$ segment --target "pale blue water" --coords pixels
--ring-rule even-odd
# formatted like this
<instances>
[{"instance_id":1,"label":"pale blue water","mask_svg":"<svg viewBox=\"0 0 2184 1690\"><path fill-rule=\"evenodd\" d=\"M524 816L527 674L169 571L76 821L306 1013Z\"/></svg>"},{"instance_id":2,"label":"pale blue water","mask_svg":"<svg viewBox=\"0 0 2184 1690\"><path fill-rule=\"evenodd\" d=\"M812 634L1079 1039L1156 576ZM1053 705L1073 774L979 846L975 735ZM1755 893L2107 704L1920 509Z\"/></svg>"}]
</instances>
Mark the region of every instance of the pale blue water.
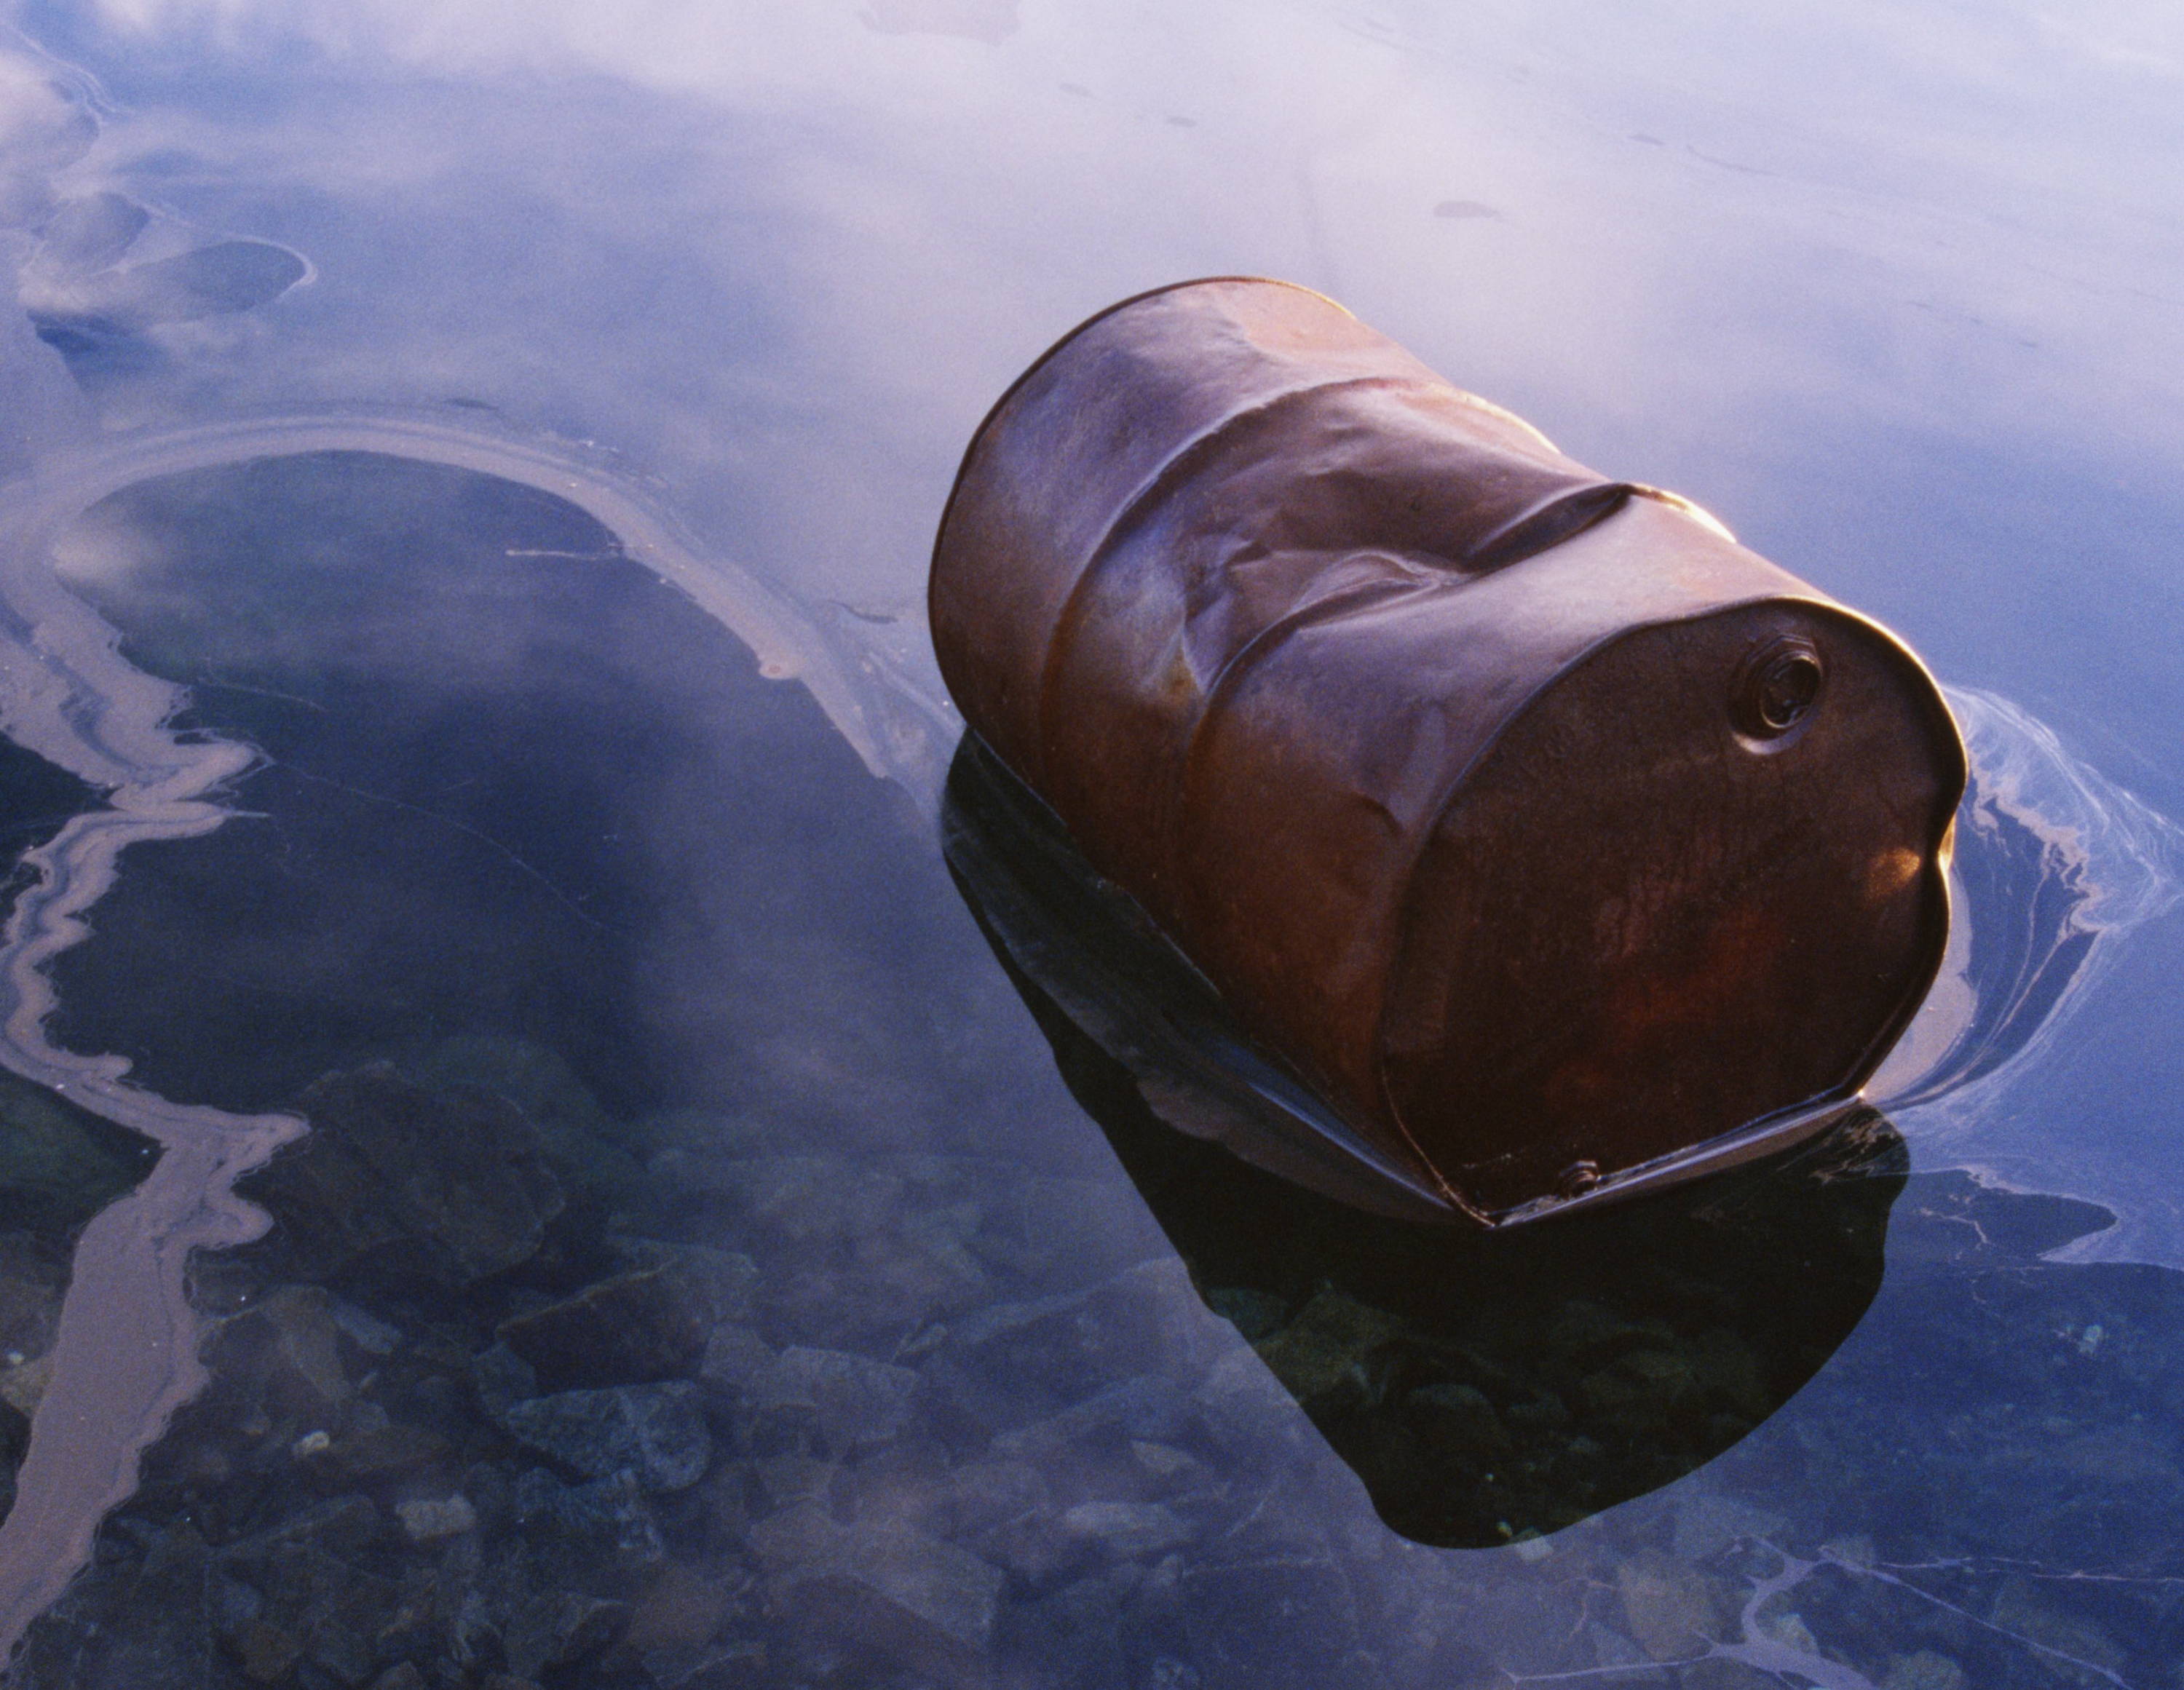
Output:
<instances>
[{"instance_id":1,"label":"pale blue water","mask_svg":"<svg viewBox=\"0 0 2184 1690\"><path fill-rule=\"evenodd\" d=\"M0 1445L20 1490L0 1536L0 1611L22 1685L481 1687L1646 1685L1886 1690L2183 1682L2184 1159L2175 1130L2179 839L2177 182L2184 31L2154 8L1563 6L1209 5L1138 14L1034 0L828 0L806 8L120 0L0 13L0 842L16 862L0 1047ZM998 859L964 855L967 792L922 620L930 535L968 432L1018 369L1088 312L1164 281L1245 271L1313 285L1607 472L1690 494L1762 551L1903 632L1952 686L1977 770L1960 829L1959 949L1870 1119L1797 1165L1496 1249L1334 1209L1168 1130L1008 954Z\"/></svg>"}]
</instances>

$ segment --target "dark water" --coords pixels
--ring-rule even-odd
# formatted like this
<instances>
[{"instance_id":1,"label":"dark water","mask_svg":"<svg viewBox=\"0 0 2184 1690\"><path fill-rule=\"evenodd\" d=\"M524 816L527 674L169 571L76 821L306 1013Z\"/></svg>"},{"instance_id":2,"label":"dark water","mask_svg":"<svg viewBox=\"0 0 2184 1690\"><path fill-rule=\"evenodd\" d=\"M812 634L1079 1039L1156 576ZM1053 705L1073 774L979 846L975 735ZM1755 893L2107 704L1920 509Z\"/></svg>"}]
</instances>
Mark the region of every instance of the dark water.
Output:
<instances>
[{"instance_id":1,"label":"dark water","mask_svg":"<svg viewBox=\"0 0 2184 1690\"><path fill-rule=\"evenodd\" d=\"M616 1687L1446 1687L1574 1682L1908 1690L2184 1683L2184 1166L2175 1120L2179 759L2175 170L2184 36L2151 13L1859 6L1726 20L1708 8L1212 7L1141 18L1014 0L866 0L808 8L115 4L12 6L0 44L0 246L15 286L0 346L0 832L11 919L0 959L0 1615L24 1686ZM1102 965L1087 930L1027 926L1051 864L957 746L921 623L924 555L962 440L1021 364L1090 309L1162 281L1245 270L1318 285L1604 470L1688 492L1780 561L1902 630L1952 684L1975 769L1959 832L1958 946L1931 1007L1859 1115L1794 1156L1648 1203L1493 1240L1358 1214L1243 1164L1204 1137L1203 1024L1134 1066L1114 1053L1167 1011L1139 976L1088 1021Z\"/></svg>"}]
</instances>

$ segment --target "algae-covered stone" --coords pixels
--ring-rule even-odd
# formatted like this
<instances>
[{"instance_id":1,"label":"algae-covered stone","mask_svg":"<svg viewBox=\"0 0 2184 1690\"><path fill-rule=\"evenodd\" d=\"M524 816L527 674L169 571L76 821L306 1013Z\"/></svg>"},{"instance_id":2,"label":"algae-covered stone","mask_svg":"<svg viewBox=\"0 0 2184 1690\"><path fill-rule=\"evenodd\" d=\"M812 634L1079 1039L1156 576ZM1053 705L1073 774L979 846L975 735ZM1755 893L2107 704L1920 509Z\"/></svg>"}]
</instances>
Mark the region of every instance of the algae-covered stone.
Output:
<instances>
[{"instance_id":1,"label":"algae-covered stone","mask_svg":"<svg viewBox=\"0 0 2184 1690\"><path fill-rule=\"evenodd\" d=\"M645 1492L661 1493L683 1489L701 1479L710 1460L711 1442L702 1413L699 1388L683 1381L660 1384L566 1392L519 1402L509 1408L504 1420L511 1434L529 1447L589 1478L602 1479L626 1471Z\"/></svg>"},{"instance_id":2,"label":"algae-covered stone","mask_svg":"<svg viewBox=\"0 0 2184 1690\"><path fill-rule=\"evenodd\" d=\"M808 1414L821 1445L832 1454L844 1455L891 1443L911 1427L919 1377L913 1370L841 1351L791 1347L749 1379L744 1390L744 1409L755 1439L765 1441L766 1423Z\"/></svg>"},{"instance_id":3,"label":"algae-covered stone","mask_svg":"<svg viewBox=\"0 0 2184 1690\"><path fill-rule=\"evenodd\" d=\"M1720 1634L1721 1617L1707 1579L1696 1570L1654 1549L1624 1560L1616 1569L1616 1581L1630 1632L1652 1659L1661 1662L1703 1654Z\"/></svg>"},{"instance_id":4,"label":"algae-covered stone","mask_svg":"<svg viewBox=\"0 0 2184 1690\"><path fill-rule=\"evenodd\" d=\"M542 1384L556 1389L646 1383L681 1376L693 1370L704 1354L707 1333L698 1308L701 1294L672 1270L655 1266L622 1274L591 1284L577 1295L503 1321L497 1331L500 1340L532 1367Z\"/></svg>"},{"instance_id":5,"label":"algae-covered stone","mask_svg":"<svg viewBox=\"0 0 2184 1690\"><path fill-rule=\"evenodd\" d=\"M1308 1413L1318 1415L1368 1399L1375 1389L1371 1374L1377 1351L1401 1331L1402 1323L1394 1316L1331 1289L1316 1295L1290 1323L1256 1345L1262 1359Z\"/></svg>"},{"instance_id":6,"label":"algae-covered stone","mask_svg":"<svg viewBox=\"0 0 2184 1690\"><path fill-rule=\"evenodd\" d=\"M393 1275L464 1286L528 1259L540 1247L546 1224L563 1209L563 1195L528 1120L504 1098L471 1087L425 1092L382 1064L322 1079L296 1102L312 1129L239 1187L272 1212L278 1230L276 1244L305 1277L330 1277L365 1260Z\"/></svg>"},{"instance_id":7,"label":"algae-covered stone","mask_svg":"<svg viewBox=\"0 0 2184 1690\"><path fill-rule=\"evenodd\" d=\"M977 1556L897 1521L841 1525L808 1504L766 1520L752 1531L751 1545L768 1572L768 1596L777 1613L794 1627L953 1677L980 1670L992 1641L1004 1582L1002 1573Z\"/></svg>"}]
</instances>

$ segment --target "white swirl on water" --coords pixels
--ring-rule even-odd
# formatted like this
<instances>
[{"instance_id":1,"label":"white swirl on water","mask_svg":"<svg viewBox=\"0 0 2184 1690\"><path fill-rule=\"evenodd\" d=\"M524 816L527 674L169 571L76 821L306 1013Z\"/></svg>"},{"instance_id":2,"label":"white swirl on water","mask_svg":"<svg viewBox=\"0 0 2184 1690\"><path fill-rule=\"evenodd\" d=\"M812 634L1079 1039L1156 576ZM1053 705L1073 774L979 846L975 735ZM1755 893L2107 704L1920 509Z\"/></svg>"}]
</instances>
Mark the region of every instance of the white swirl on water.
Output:
<instances>
[{"instance_id":1,"label":"white swirl on water","mask_svg":"<svg viewBox=\"0 0 2184 1690\"><path fill-rule=\"evenodd\" d=\"M1971 780L1958 818L1951 879L1956 909L1947 958L1925 1007L1866 1092L1906 1132L1922 1166L1966 1166L2003 1184L2086 1198L2115 1209L2126 1226L2109 1242L2140 1257L2184 1267L2184 1242L2149 1212L2148 1186L2163 1184L2160 1168L2125 1169L2110 1144L2060 1120L2020 1120L2037 1099L2059 1114L2070 1099L2038 1097L2068 1050L2062 1036L2099 1003L2119 965L2184 898L2184 830L2074 755L2052 730L2009 700L1975 688L1947 689L1970 752ZM2111 1020L2137 1006L2108 1004Z\"/></svg>"}]
</instances>

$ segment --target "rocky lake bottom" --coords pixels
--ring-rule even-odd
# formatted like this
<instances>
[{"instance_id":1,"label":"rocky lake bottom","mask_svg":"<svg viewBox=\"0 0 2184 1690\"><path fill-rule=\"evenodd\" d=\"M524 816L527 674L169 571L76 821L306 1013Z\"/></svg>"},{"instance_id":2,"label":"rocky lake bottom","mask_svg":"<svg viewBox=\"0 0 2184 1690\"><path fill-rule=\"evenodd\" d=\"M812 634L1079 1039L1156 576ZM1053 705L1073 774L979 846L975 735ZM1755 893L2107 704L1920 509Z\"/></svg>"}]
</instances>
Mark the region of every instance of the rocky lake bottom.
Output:
<instances>
[{"instance_id":1,"label":"rocky lake bottom","mask_svg":"<svg viewBox=\"0 0 2184 1690\"><path fill-rule=\"evenodd\" d=\"M1802 1682L1930 1690L1975 1685L2157 1684L2184 1641L2172 1521L2184 1495L2171 1428L2184 1383L2184 1286L2161 1270L2046 1266L2036 1258L2089 1217L1947 1178L1914 1181L1893 1206L1892 1279L1836 1365L1766 1427L1762 1358L1718 1305L1674 1320L1605 1296L1536 1309L1519 1365L1486 1334L1424 1325L1339 1289L1223 1286L1134 1231L1112 1182L1029 1175L994 1158L827 1155L694 1114L617 1121L538 1047L484 1038L325 1077L300 1098L315 1132L247 1187L283 1221L264 1242L200 1264L194 1284L214 1383L177 1416L81 1579L28 1636L16 1682L37 1685L566 1686L1497 1684L1585 1676L1728 1690ZM1322 1432L1374 1477L1345 1427L1425 1447L1378 1458L1459 1499L1563 1509L1502 1549L1435 1550L1385 1530L1323 1457ZM65 1262L35 1228L7 1237L6 1341L30 1357L0 1376L16 1444ZM1655 1501L1586 1519L1635 1449L1654 1453ZM1715 1466L1687 1478L1685 1448L1727 1443Z\"/></svg>"}]
</instances>

